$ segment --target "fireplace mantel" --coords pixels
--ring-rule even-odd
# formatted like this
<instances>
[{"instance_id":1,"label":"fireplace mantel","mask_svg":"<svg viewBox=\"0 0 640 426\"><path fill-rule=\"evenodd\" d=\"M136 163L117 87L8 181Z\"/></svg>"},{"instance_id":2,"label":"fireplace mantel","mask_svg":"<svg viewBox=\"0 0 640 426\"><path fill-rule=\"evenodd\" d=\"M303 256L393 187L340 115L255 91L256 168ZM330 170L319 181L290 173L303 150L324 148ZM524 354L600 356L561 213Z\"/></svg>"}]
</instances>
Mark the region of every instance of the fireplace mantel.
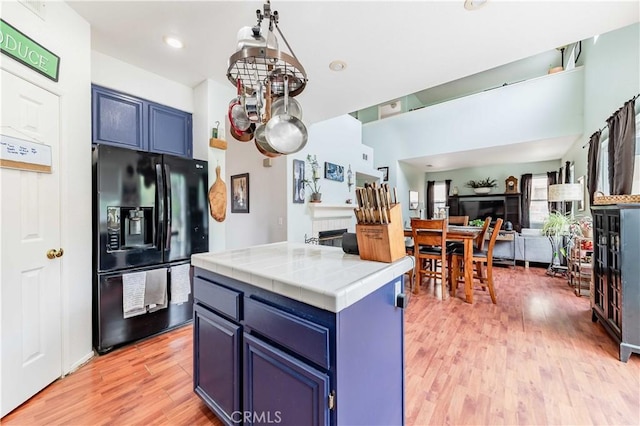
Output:
<instances>
[{"instance_id":1,"label":"fireplace mantel","mask_svg":"<svg viewBox=\"0 0 640 426\"><path fill-rule=\"evenodd\" d=\"M309 203L310 212L313 219L341 218L348 217L354 217L354 208L357 207L353 204L338 204L316 203Z\"/></svg>"}]
</instances>

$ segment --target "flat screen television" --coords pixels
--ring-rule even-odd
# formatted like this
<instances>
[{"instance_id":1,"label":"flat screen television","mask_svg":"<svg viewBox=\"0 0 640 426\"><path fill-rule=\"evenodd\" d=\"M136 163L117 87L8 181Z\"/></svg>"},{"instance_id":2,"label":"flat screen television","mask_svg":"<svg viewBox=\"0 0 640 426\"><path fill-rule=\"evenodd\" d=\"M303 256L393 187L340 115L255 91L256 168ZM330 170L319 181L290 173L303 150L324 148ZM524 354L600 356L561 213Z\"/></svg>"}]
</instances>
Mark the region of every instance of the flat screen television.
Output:
<instances>
[{"instance_id":1,"label":"flat screen television","mask_svg":"<svg viewBox=\"0 0 640 426\"><path fill-rule=\"evenodd\" d=\"M484 197L480 198L459 199L459 207L460 215L469 216L469 220L479 219L483 220L490 216L494 222L498 218L505 219L505 202L504 198L498 197Z\"/></svg>"}]
</instances>

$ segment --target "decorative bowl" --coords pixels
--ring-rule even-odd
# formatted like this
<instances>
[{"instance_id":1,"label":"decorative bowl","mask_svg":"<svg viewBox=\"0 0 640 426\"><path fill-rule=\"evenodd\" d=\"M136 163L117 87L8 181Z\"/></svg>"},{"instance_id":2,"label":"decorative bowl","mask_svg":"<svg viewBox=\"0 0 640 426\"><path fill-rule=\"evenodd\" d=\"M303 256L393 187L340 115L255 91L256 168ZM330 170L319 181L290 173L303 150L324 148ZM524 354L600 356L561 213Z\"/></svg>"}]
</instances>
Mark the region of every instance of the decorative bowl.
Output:
<instances>
[{"instance_id":1,"label":"decorative bowl","mask_svg":"<svg viewBox=\"0 0 640 426\"><path fill-rule=\"evenodd\" d=\"M490 193L491 189L491 187L481 187L477 188L474 188L474 192L477 194L486 194Z\"/></svg>"}]
</instances>

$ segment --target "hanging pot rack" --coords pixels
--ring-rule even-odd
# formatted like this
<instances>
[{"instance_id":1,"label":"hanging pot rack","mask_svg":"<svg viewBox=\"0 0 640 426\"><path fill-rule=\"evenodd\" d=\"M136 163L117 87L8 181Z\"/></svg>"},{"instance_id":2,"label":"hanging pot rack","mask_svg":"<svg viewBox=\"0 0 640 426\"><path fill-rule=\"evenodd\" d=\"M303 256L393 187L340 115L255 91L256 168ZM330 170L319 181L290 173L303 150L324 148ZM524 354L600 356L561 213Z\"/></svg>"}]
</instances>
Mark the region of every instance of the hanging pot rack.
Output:
<instances>
[{"instance_id":1,"label":"hanging pot rack","mask_svg":"<svg viewBox=\"0 0 640 426\"><path fill-rule=\"evenodd\" d=\"M230 57L227 72L227 78L236 87L239 79L248 94L252 95L259 84L272 84L272 96L283 96L282 76L289 75L290 96L296 96L304 90L307 82L307 73L296 57L283 34L278 26L278 11L271 12L270 0L266 0L262 12L258 9L256 13L258 21L253 34L259 34L259 29L264 19L268 19L270 34L275 28L289 50L291 55L279 49L268 48L266 41L264 46L246 46L241 48Z\"/></svg>"}]
</instances>

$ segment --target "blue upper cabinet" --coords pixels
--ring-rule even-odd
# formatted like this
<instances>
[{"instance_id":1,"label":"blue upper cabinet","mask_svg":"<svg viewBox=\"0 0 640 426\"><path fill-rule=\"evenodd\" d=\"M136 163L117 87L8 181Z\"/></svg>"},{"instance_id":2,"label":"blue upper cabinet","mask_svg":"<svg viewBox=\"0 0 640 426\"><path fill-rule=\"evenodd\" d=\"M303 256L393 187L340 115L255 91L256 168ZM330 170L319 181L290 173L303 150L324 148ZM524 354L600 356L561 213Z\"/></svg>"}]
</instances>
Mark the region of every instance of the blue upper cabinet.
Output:
<instances>
[{"instance_id":1,"label":"blue upper cabinet","mask_svg":"<svg viewBox=\"0 0 640 426\"><path fill-rule=\"evenodd\" d=\"M92 139L93 143L114 145L139 150L148 150L147 138L144 134L143 120L146 114L143 100L96 86L92 86Z\"/></svg>"},{"instance_id":2,"label":"blue upper cabinet","mask_svg":"<svg viewBox=\"0 0 640 426\"><path fill-rule=\"evenodd\" d=\"M191 114L165 106L150 103L148 111L149 115L149 149L151 152L172 154L181 156L192 157L192 119Z\"/></svg>"},{"instance_id":3,"label":"blue upper cabinet","mask_svg":"<svg viewBox=\"0 0 640 426\"><path fill-rule=\"evenodd\" d=\"M114 145L127 148L158 153L163 153L192 158L192 114L92 84L92 143Z\"/></svg>"}]
</instances>

